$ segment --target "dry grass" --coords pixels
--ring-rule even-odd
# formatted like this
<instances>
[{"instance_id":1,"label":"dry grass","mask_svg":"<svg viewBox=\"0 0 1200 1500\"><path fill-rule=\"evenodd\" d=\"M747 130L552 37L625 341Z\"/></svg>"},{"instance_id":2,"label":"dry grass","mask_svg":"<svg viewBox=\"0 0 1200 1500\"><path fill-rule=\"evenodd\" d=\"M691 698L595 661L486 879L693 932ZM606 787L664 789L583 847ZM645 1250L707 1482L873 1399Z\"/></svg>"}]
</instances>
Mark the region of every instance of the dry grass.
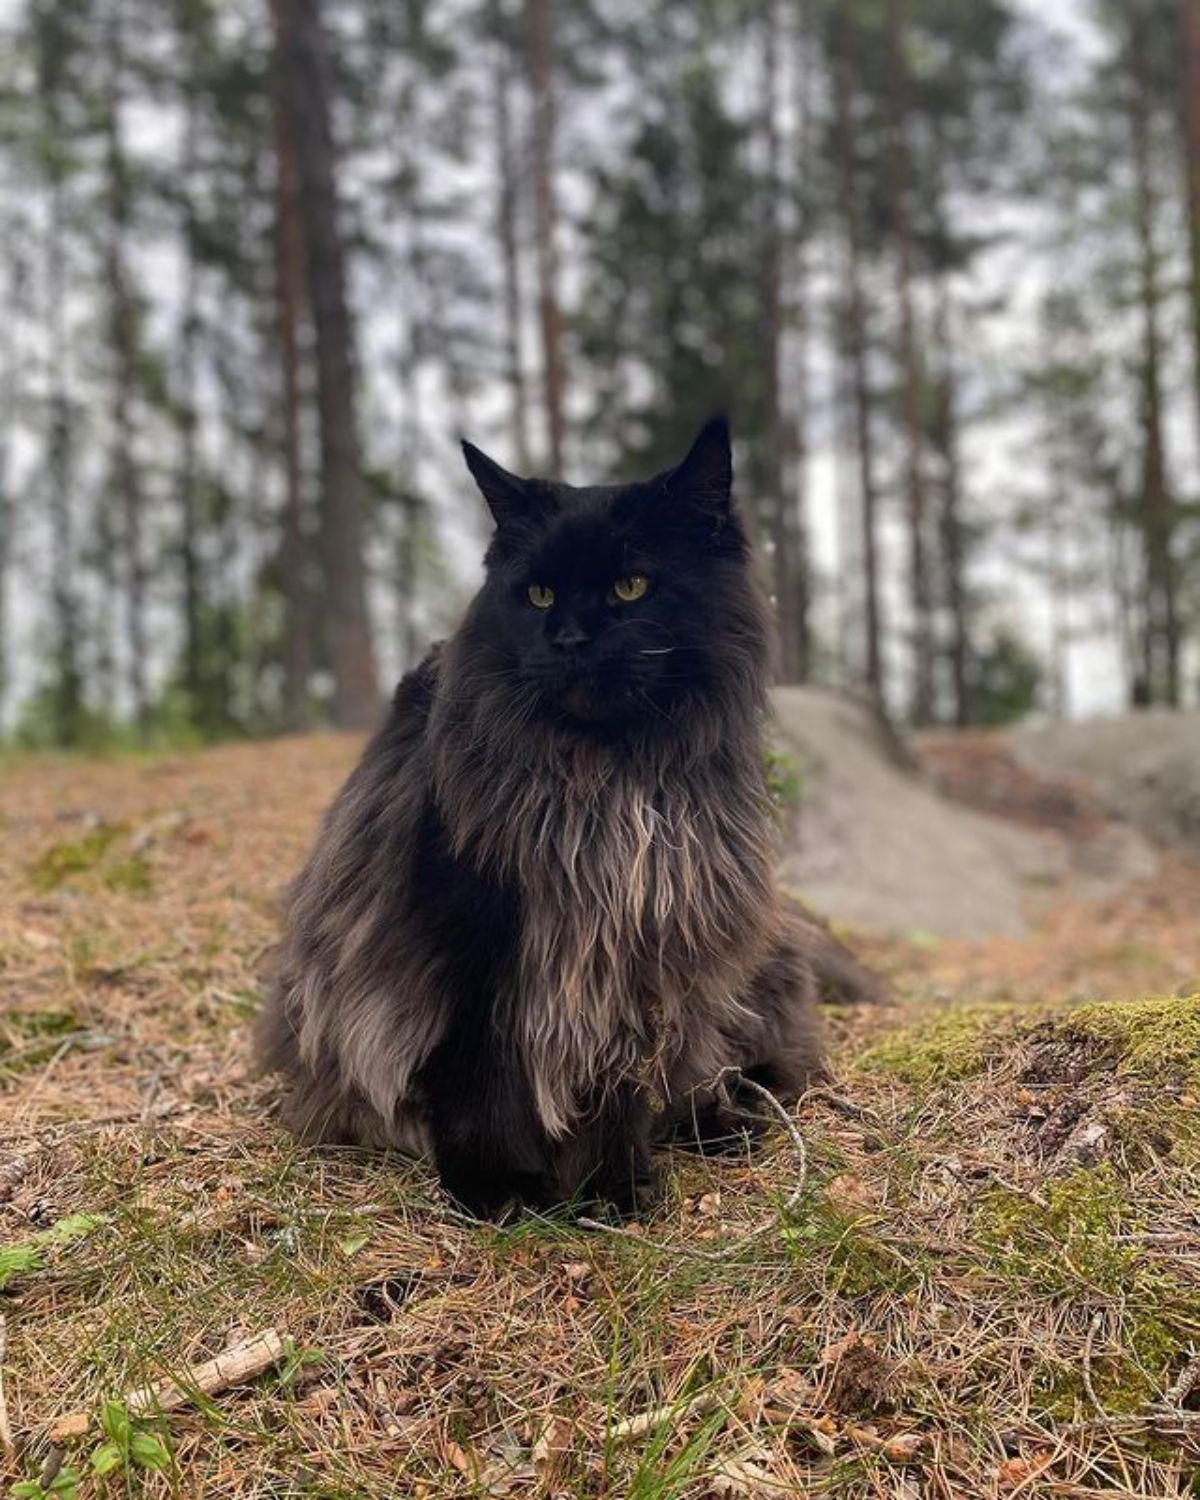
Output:
<instances>
[{"instance_id":1,"label":"dry grass","mask_svg":"<svg viewBox=\"0 0 1200 1500\"><path fill-rule=\"evenodd\" d=\"M78 1438L60 1456L83 1475L78 1490L193 1496L403 1496L816 1497L1181 1496L1196 1493L1200 1418L1164 1404L1200 1348L1200 999L1121 1004L1122 997L1197 988L1200 876L1185 865L1105 911L1066 908L1026 944L876 946L904 997L891 1012L833 1019L840 1087L808 1098L798 1113L810 1161L801 1203L724 1262L689 1253L723 1247L788 1200L798 1163L783 1131L751 1158L674 1158L661 1211L628 1235L596 1234L563 1219L484 1229L457 1222L420 1168L352 1152L298 1150L268 1119L269 1090L245 1070L246 1025L275 925L274 894L304 852L317 811L356 751L352 742L329 738L229 749L158 763L4 765L0 775L0 1283L9 1346L4 1379L17 1451L0 1475L29 1483L44 1471L55 1421L207 1359L238 1338L275 1326L290 1338L286 1360L256 1381L144 1426L105 1481L90 1474L104 1434Z\"/></svg>"}]
</instances>

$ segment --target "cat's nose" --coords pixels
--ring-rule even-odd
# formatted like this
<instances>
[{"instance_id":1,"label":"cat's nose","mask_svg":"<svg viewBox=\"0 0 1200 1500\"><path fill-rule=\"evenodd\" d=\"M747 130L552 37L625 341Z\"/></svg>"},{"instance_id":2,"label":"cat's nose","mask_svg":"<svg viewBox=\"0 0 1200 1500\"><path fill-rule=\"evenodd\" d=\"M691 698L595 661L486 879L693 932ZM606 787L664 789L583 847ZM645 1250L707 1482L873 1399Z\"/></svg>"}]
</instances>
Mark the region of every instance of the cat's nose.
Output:
<instances>
[{"instance_id":1,"label":"cat's nose","mask_svg":"<svg viewBox=\"0 0 1200 1500\"><path fill-rule=\"evenodd\" d=\"M576 623L568 623L559 628L552 638L552 645L561 648L573 648L582 646L589 640L589 636Z\"/></svg>"}]
</instances>

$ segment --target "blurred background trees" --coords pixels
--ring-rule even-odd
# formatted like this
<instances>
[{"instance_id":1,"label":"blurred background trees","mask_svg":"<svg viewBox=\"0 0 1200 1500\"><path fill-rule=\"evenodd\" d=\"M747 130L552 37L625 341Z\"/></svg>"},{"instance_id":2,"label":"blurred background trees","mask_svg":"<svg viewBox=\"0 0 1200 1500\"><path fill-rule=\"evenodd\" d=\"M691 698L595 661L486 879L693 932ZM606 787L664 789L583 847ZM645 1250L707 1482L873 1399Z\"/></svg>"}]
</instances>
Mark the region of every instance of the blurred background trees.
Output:
<instances>
[{"instance_id":1,"label":"blurred background trees","mask_svg":"<svg viewBox=\"0 0 1200 1500\"><path fill-rule=\"evenodd\" d=\"M506 463L579 481L645 473L676 460L703 416L720 406L733 418L741 499L779 622L781 679L858 686L906 722L989 723L1036 709L1060 713L1200 699L1200 0L1074 0L1049 18L1018 0L254 0L0 0L0 738L44 746L206 738L372 720L387 683L452 621L473 584L484 528L454 441L467 430Z\"/></svg>"}]
</instances>

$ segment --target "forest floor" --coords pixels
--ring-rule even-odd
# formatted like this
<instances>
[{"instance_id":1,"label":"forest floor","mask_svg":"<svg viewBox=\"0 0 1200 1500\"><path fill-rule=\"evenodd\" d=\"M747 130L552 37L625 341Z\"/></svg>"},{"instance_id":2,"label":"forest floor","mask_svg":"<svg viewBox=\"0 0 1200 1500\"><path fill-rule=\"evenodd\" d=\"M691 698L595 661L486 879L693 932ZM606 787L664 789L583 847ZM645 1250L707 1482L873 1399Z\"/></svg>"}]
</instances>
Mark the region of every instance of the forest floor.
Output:
<instances>
[{"instance_id":1,"label":"forest floor","mask_svg":"<svg viewBox=\"0 0 1200 1500\"><path fill-rule=\"evenodd\" d=\"M894 1003L829 1019L837 1083L804 1098L795 1116L803 1148L781 1127L753 1154L670 1159L663 1204L642 1223L604 1233L562 1217L480 1229L455 1219L423 1168L354 1152L297 1148L270 1120L271 1088L248 1069L247 1031L284 881L304 856L319 810L354 757L356 744L328 736L148 761L6 763L0 767L0 1311L8 1331L2 1370L13 1448L0 1454L0 1479L21 1495L299 1496L819 1497L1175 1497L1200 1493L1200 866L1169 854L1155 875L1104 901L1058 902L1029 934L973 940L862 937L861 946L894 980ZM271 1329L283 1338L281 1356L256 1378L147 1418L128 1393L163 1379L192 1389L192 1366Z\"/></svg>"}]
</instances>

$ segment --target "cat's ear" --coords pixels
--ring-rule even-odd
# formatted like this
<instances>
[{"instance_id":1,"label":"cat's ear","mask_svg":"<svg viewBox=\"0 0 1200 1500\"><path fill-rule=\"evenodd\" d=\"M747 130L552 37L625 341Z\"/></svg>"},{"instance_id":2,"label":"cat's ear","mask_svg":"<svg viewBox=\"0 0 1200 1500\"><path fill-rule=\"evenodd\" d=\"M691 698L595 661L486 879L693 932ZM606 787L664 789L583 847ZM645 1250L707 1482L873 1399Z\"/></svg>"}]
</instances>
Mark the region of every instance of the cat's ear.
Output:
<instances>
[{"instance_id":1,"label":"cat's ear","mask_svg":"<svg viewBox=\"0 0 1200 1500\"><path fill-rule=\"evenodd\" d=\"M702 428L682 462L663 476L664 487L669 495L711 515L716 521L723 521L729 514L732 492L732 457L728 423L724 417L715 417Z\"/></svg>"},{"instance_id":2,"label":"cat's ear","mask_svg":"<svg viewBox=\"0 0 1200 1500\"><path fill-rule=\"evenodd\" d=\"M479 488L497 525L502 526L508 521L528 512L531 507L531 494L528 482L510 473L468 441L462 440L461 446L467 466Z\"/></svg>"}]
</instances>

